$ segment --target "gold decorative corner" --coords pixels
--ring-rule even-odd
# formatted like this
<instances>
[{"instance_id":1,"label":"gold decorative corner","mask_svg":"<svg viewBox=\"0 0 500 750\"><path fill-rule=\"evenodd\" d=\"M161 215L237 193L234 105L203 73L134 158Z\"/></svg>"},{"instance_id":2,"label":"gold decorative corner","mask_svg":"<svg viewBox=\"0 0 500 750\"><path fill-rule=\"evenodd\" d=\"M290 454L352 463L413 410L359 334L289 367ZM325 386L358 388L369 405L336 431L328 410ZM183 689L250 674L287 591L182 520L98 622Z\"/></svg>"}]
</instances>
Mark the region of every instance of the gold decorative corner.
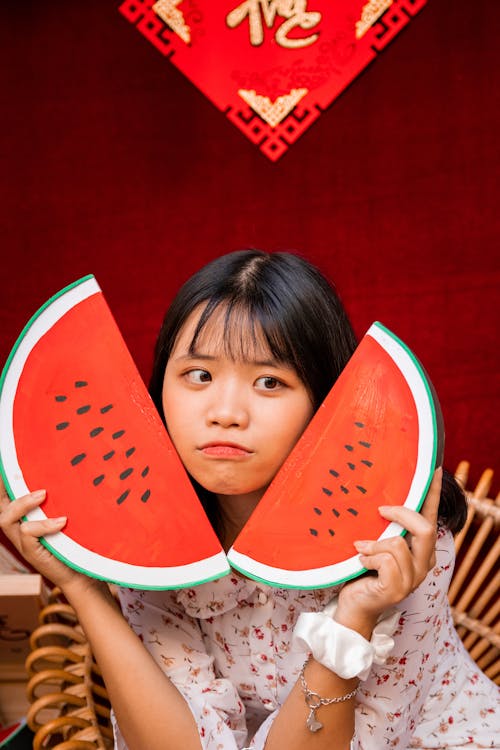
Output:
<instances>
[{"instance_id":1,"label":"gold decorative corner","mask_svg":"<svg viewBox=\"0 0 500 750\"><path fill-rule=\"evenodd\" d=\"M188 45L191 40L191 32L190 28L186 23L184 17L183 12L176 7L183 1L181 0L159 0L152 6L152 10Z\"/></svg>"},{"instance_id":2,"label":"gold decorative corner","mask_svg":"<svg viewBox=\"0 0 500 750\"><path fill-rule=\"evenodd\" d=\"M306 87L298 89L292 89L289 94L278 96L273 103L270 98L264 95L257 94L255 90L248 90L242 89L238 90L239 96L264 120L274 129L293 109L296 105L309 91Z\"/></svg>"},{"instance_id":3,"label":"gold decorative corner","mask_svg":"<svg viewBox=\"0 0 500 750\"><path fill-rule=\"evenodd\" d=\"M364 35L371 27L393 3L393 0L370 0L363 6L360 20L356 22L356 39L361 39Z\"/></svg>"}]
</instances>

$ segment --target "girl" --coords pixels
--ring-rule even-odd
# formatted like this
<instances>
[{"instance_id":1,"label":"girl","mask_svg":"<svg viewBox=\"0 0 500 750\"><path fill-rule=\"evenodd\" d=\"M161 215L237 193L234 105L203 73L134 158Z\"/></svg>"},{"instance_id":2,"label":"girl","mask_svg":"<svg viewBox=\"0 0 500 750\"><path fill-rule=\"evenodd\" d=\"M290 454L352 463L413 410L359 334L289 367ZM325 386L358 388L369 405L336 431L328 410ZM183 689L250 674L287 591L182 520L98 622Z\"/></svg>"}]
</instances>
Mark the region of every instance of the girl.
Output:
<instances>
[{"instance_id":1,"label":"girl","mask_svg":"<svg viewBox=\"0 0 500 750\"><path fill-rule=\"evenodd\" d=\"M269 750L333 750L418 747L423 748L498 747L497 689L470 661L455 632L446 599L453 564L453 534L464 521L465 501L453 479L437 470L421 514L399 507L380 507L382 517L399 522L410 534L383 541L361 540L355 544L364 566L373 572L335 589L305 591L274 589L236 574L191 589L161 592L120 590L124 620L106 586L66 567L38 543L38 537L63 529L65 518L19 523L24 514L44 500L43 490L10 503L4 495L0 505L0 525L28 561L61 587L79 617L103 672L115 715L116 748L134 750L234 750L248 747ZM324 277L308 263L292 254L243 251L221 257L202 269L183 286L168 312L158 339L150 389L154 400L226 551L231 545L355 348L355 339L343 307Z\"/></svg>"}]
</instances>

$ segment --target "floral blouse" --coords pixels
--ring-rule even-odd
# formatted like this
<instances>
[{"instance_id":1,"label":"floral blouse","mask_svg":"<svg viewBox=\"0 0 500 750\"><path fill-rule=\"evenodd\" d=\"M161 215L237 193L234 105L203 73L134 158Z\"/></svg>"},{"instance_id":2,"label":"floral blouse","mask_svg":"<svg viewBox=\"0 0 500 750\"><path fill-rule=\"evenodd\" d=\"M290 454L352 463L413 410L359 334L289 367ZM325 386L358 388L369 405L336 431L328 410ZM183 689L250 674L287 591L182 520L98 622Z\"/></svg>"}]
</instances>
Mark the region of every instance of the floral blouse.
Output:
<instances>
[{"instance_id":1,"label":"floral blouse","mask_svg":"<svg viewBox=\"0 0 500 750\"><path fill-rule=\"evenodd\" d=\"M272 721L298 677L306 655L292 644L293 628L301 611L321 611L338 589L306 590L275 589L233 573L215 582L208 582L195 588L161 592L121 589L119 593L124 616L186 700L197 722L202 750L263 750ZM464 649L453 624L447 594L454 562L453 539L448 531L440 531L437 546L437 564L418 588L397 606L401 616L394 637L395 645L384 665L373 665L370 675L358 688L352 750L382 750L386 748L500 748L500 696L498 688L480 671ZM115 721L115 750L127 750Z\"/></svg>"}]
</instances>

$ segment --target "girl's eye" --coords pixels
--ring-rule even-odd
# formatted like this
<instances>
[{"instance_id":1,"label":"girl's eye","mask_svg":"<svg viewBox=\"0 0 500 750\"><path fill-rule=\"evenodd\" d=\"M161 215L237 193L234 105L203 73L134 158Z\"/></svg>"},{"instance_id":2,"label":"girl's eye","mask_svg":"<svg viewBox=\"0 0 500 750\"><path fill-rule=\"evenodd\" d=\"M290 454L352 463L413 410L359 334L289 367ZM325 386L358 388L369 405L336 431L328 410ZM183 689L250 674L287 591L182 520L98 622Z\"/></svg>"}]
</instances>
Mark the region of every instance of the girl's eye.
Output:
<instances>
[{"instance_id":1,"label":"girl's eye","mask_svg":"<svg viewBox=\"0 0 500 750\"><path fill-rule=\"evenodd\" d=\"M206 383L211 381L211 376L209 372L205 370L201 369L193 369L184 374L189 382L195 384L199 384Z\"/></svg>"},{"instance_id":2,"label":"girl's eye","mask_svg":"<svg viewBox=\"0 0 500 750\"><path fill-rule=\"evenodd\" d=\"M264 390L276 390L280 388L283 384L276 378L269 376L264 376L256 380L256 386Z\"/></svg>"}]
</instances>

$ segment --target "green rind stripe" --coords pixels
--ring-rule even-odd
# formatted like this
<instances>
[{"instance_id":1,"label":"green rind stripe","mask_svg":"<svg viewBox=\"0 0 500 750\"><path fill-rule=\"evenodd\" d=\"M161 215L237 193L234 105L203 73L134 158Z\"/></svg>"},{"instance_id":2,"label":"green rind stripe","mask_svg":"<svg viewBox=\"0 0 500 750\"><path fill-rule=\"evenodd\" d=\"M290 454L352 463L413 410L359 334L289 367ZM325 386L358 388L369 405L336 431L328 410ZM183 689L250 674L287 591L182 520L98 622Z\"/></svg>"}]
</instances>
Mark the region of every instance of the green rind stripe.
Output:
<instances>
[{"instance_id":1,"label":"green rind stripe","mask_svg":"<svg viewBox=\"0 0 500 750\"><path fill-rule=\"evenodd\" d=\"M424 386L427 395L431 416L433 433L432 458L431 465L435 467L439 440L435 400L425 371L417 358L411 350L400 338L378 321L376 321L370 326L380 329L402 349L406 352L417 372ZM232 568L252 579L265 584L282 588L303 590L319 588L317 583L309 585L303 582L301 584L277 583L251 572L248 568L235 564L229 553L230 564ZM321 583L320 588L330 588L354 579L366 572L365 567L355 573L336 579L329 583ZM420 511L433 477L433 471L431 470L415 509ZM399 363L394 358L391 353L387 351L387 354L399 368ZM406 529L402 528L399 535L403 537L408 533ZM367 331L368 336L371 331Z\"/></svg>"},{"instance_id":2,"label":"green rind stripe","mask_svg":"<svg viewBox=\"0 0 500 750\"><path fill-rule=\"evenodd\" d=\"M407 354L412 361L421 378L427 393L432 419L433 431L432 462L433 467L436 468L436 462L438 443L438 432L436 410L434 399L425 371L417 358L408 346L398 337L391 331L378 321L373 324L385 332L384 333L394 340ZM433 471L431 471L423 490L422 495L415 510L420 511L433 478ZM404 529L401 535L402 537L408 532Z\"/></svg>"},{"instance_id":3,"label":"green rind stripe","mask_svg":"<svg viewBox=\"0 0 500 750\"><path fill-rule=\"evenodd\" d=\"M27 728L27 724L26 719L22 718L19 722L19 726L12 732L1 741L0 742L0 748L7 748L11 743L23 730Z\"/></svg>"},{"instance_id":4,"label":"green rind stripe","mask_svg":"<svg viewBox=\"0 0 500 750\"><path fill-rule=\"evenodd\" d=\"M325 589L335 587L343 583L354 579L367 572L367 568L363 568L353 574L350 574L329 583L322 583L318 586L317 582L309 585L305 583L297 584L292 584L280 582L270 582L270 580L257 575L245 568L238 566L232 560L230 563L232 569L236 570L247 577L252 579L258 582L278 588L302 590L318 590L318 588Z\"/></svg>"},{"instance_id":5,"label":"green rind stripe","mask_svg":"<svg viewBox=\"0 0 500 750\"><path fill-rule=\"evenodd\" d=\"M60 290L52 296L33 314L20 333L7 359L0 378L0 400L2 396L8 371L23 341L34 324L50 306L67 293L84 283L95 279L94 274L88 274ZM67 558L44 537L39 541L56 558L72 569L98 580L105 580L120 586L131 587L130 581L122 581L100 575L74 563ZM187 588L221 578L231 572L228 564L225 569L199 580L195 579L183 584L176 584L169 587L165 584L148 585L138 583L134 584L137 589L152 590L165 590L169 588L181 589ZM0 453L0 473L11 500L15 500L15 494L9 482L3 460ZM199 560L200 565L204 562ZM28 520L25 515L24 520ZM166 573L169 568L165 568Z\"/></svg>"},{"instance_id":6,"label":"green rind stripe","mask_svg":"<svg viewBox=\"0 0 500 750\"><path fill-rule=\"evenodd\" d=\"M22 342L35 322L43 313L50 306L58 299L69 291L87 281L95 278L93 274L89 274L65 287L49 298L31 317L23 328L15 342L3 368L0 378L0 400L1 400L6 377L11 364ZM15 499L15 495L9 482L6 473L2 457L0 453L0 475L11 500Z\"/></svg>"},{"instance_id":7,"label":"green rind stripe","mask_svg":"<svg viewBox=\"0 0 500 750\"><path fill-rule=\"evenodd\" d=\"M140 590L174 590L194 587L208 582L222 578L229 574L231 569L229 565L225 571L218 572L208 577L198 580L192 580L186 583L177 583L171 586L164 584L148 585L145 583L140 583L131 584L130 580L126 582L122 581L102 575L101 576L78 565L66 558L57 550L52 547L45 537L41 537L39 540L57 559L65 564L72 569L84 574L89 577L97 580L101 580L126 588L130 588ZM168 567L165 567L165 572L168 573ZM204 562L200 559L199 564Z\"/></svg>"}]
</instances>

